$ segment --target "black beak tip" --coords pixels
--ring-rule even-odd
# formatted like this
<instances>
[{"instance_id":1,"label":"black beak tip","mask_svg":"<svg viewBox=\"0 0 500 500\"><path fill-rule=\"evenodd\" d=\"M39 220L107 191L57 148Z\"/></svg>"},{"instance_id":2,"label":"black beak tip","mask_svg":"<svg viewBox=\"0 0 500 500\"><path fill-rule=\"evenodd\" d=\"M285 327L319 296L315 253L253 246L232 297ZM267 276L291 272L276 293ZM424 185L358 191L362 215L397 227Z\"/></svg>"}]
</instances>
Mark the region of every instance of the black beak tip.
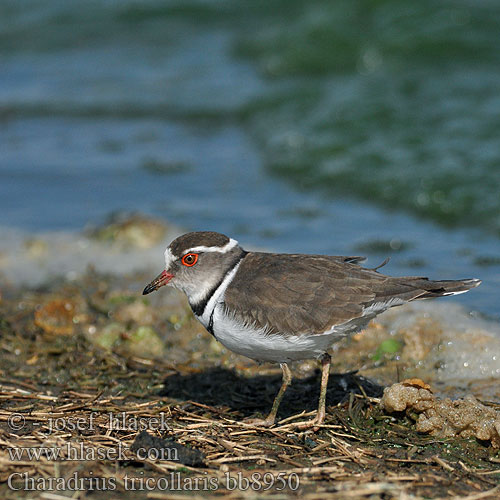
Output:
<instances>
[{"instance_id":1,"label":"black beak tip","mask_svg":"<svg viewBox=\"0 0 500 500\"><path fill-rule=\"evenodd\" d=\"M142 295L146 295L154 291L156 289L150 285L147 285L144 289L142 293Z\"/></svg>"}]
</instances>

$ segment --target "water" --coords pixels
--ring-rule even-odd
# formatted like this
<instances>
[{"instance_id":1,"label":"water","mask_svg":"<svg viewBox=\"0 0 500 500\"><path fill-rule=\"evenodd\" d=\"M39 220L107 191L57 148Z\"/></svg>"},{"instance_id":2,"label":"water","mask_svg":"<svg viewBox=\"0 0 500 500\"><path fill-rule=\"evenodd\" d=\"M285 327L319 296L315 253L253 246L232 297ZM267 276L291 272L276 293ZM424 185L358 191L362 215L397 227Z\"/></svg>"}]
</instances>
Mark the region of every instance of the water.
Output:
<instances>
[{"instance_id":1,"label":"water","mask_svg":"<svg viewBox=\"0 0 500 500\"><path fill-rule=\"evenodd\" d=\"M485 281L480 288L451 300L498 318L498 290L500 286L500 85L500 6L488 1L412 2L408 0L364 1L168 1L2 1L0 9L0 226L31 233L72 232L119 210L147 212L189 229L213 229L225 232L245 243L281 251L368 255L373 267L392 254L387 273L427 275L438 278L480 277Z\"/></svg>"}]
</instances>

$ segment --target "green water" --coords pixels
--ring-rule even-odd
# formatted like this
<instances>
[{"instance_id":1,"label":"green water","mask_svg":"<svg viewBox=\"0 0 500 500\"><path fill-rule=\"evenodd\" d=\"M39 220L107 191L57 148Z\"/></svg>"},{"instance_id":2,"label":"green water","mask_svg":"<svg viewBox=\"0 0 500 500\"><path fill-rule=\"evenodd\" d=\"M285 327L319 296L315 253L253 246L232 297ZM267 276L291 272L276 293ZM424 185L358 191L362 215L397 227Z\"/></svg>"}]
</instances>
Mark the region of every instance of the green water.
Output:
<instances>
[{"instance_id":1,"label":"green water","mask_svg":"<svg viewBox=\"0 0 500 500\"><path fill-rule=\"evenodd\" d=\"M497 299L490 297L500 283L499 247L500 217L500 4L495 1L322 1L264 0L248 2L231 0L132 1L4 0L0 4L0 225L31 230L61 229L73 231L116 210L138 210L158 215L188 229L217 229L252 243L281 250L342 253L363 251L377 257L397 241L401 273L437 273L446 278L489 274L477 306L495 314Z\"/></svg>"},{"instance_id":2,"label":"green water","mask_svg":"<svg viewBox=\"0 0 500 500\"><path fill-rule=\"evenodd\" d=\"M481 2L403 2L397 1L345 2L313 2L305 8L296 3L284 22L268 14L262 28L238 41L236 53L252 60L267 79L279 81L291 80L302 93L276 103L272 111L265 110L257 114L255 125L267 154L266 165L269 172L289 179L297 186L324 191L329 194L354 196L394 209L400 208L449 226L474 225L500 234L500 4ZM267 135L270 122L274 124L272 136Z\"/></svg>"}]
</instances>

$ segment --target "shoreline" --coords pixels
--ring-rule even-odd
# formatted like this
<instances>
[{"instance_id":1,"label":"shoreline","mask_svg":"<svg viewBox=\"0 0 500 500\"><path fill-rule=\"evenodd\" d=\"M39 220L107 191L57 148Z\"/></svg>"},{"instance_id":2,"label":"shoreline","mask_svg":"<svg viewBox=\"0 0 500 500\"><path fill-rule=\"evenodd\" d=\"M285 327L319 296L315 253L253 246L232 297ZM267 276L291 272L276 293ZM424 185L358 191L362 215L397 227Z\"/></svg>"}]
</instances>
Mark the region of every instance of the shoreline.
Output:
<instances>
[{"instance_id":1,"label":"shoreline","mask_svg":"<svg viewBox=\"0 0 500 500\"><path fill-rule=\"evenodd\" d=\"M1 293L6 301L29 302L36 299L39 309L54 300L62 302L68 298L74 308L81 308L84 319L73 331L84 334L93 342L89 329L100 334L100 329L109 328L101 343L112 348L121 336L130 334L131 320L136 330L143 326L154 327L154 343L164 361L177 362L165 346L169 345L169 332L157 324L160 316L168 325L169 317L183 318L181 322L188 322L202 339L203 349L224 351L224 347L208 338L204 329L194 321L185 297L172 289L148 298L141 297L143 286L163 267L163 252L168 243L183 231L153 218L137 214L125 217L120 216L99 227L88 227L82 232L55 232L29 237L25 232L13 230L7 236L9 246L0 251L0 273L3 283ZM436 299L416 302L390 309L375 319L365 331L333 346L335 370L343 371L356 370L386 385L408 377L419 377L439 386L435 389L445 396L462 396L471 391L476 397L500 401L500 391L493 380L500 375L500 323L468 310L453 300ZM98 306L89 301L89 283L94 281L114 295ZM96 307L107 308L112 316L116 313L118 319L101 325L90 320L89 311ZM242 357L230 353L226 356L234 364L246 364ZM299 371L310 372L311 362L299 363ZM335 356L344 361L336 365ZM120 307L115 304L124 301Z\"/></svg>"}]
</instances>

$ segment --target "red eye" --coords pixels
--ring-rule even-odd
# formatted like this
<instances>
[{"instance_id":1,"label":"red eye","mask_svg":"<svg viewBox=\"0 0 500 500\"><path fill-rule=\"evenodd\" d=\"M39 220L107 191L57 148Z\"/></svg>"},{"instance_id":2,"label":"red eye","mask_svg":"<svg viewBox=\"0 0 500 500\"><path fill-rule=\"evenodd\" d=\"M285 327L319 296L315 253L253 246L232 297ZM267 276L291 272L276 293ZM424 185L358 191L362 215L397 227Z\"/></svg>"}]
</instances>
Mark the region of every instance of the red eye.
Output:
<instances>
[{"instance_id":1,"label":"red eye","mask_svg":"<svg viewBox=\"0 0 500 500\"><path fill-rule=\"evenodd\" d=\"M182 264L188 267L191 267L195 265L198 259L198 254L194 253L189 253L184 256L183 256L181 260Z\"/></svg>"}]
</instances>

